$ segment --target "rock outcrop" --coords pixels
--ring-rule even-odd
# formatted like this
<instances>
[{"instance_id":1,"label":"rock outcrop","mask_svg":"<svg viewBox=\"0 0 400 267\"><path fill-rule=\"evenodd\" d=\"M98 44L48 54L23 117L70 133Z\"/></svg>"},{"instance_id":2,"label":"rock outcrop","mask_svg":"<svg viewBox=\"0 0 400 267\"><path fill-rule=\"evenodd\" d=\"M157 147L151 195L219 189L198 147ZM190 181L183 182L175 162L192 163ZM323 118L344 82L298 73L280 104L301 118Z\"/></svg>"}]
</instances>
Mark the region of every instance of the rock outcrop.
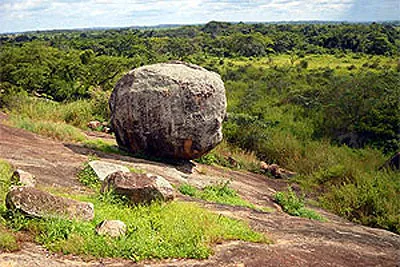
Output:
<instances>
[{"instance_id":1,"label":"rock outcrop","mask_svg":"<svg viewBox=\"0 0 400 267\"><path fill-rule=\"evenodd\" d=\"M180 159L192 159L200 157L216 146L222 139L222 122L226 113L226 96L223 82L218 74L207 70L201 67L183 62L175 61L176 62L156 64L138 68L131 71L118 81L109 101L111 112L111 124L119 146L124 150L134 153L142 153L153 156Z\"/></svg>"},{"instance_id":2,"label":"rock outcrop","mask_svg":"<svg viewBox=\"0 0 400 267\"><path fill-rule=\"evenodd\" d=\"M56 196L32 187L17 187L8 192L6 199L6 205L8 209L14 210L18 210L29 216L36 217L64 217L70 219L76 219L88 221L92 220L94 217L94 207L92 203L82 202L62 197Z\"/></svg>"},{"instance_id":3,"label":"rock outcrop","mask_svg":"<svg viewBox=\"0 0 400 267\"><path fill-rule=\"evenodd\" d=\"M166 201L173 200L175 196L174 194L174 190L169 182L160 176L149 174L127 173L121 172L117 172L108 176L103 182L101 192L104 193L111 190L115 193L126 197L133 204L147 204L153 201Z\"/></svg>"},{"instance_id":4,"label":"rock outcrop","mask_svg":"<svg viewBox=\"0 0 400 267\"><path fill-rule=\"evenodd\" d=\"M92 161L88 163L90 167L91 167L98 177L100 181L104 181L107 176L113 173L120 171L128 173L130 171L127 167L120 165L104 161L96 160Z\"/></svg>"},{"instance_id":5,"label":"rock outcrop","mask_svg":"<svg viewBox=\"0 0 400 267\"><path fill-rule=\"evenodd\" d=\"M125 234L126 232L126 224L123 222L119 220L105 220L101 222L96 226L96 233L99 235L107 235L114 238L118 237Z\"/></svg>"}]
</instances>

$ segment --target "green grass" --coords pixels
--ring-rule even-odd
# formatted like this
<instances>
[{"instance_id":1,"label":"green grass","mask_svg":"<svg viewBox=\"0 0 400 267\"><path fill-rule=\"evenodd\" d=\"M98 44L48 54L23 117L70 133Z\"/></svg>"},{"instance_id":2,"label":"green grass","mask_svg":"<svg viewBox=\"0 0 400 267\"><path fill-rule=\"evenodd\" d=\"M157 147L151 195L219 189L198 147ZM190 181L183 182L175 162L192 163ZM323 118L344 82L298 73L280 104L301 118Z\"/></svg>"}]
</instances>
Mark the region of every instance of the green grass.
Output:
<instances>
[{"instance_id":1,"label":"green grass","mask_svg":"<svg viewBox=\"0 0 400 267\"><path fill-rule=\"evenodd\" d=\"M12 167L9 163L5 161L0 159L0 204L3 204L3 202L10 186L11 184L10 179L12 175Z\"/></svg>"},{"instance_id":2,"label":"green grass","mask_svg":"<svg viewBox=\"0 0 400 267\"><path fill-rule=\"evenodd\" d=\"M241 198L235 190L229 187L229 180L228 182L222 183L215 185L209 185L200 190L188 184L184 184L180 185L178 189L182 194L212 202L221 204L225 204L235 206L247 207L249 208L267 212L271 212L271 209L264 207L260 207L256 206L248 201Z\"/></svg>"},{"instance_id":3,"label":"green grass","mask_svg":"<svg viewBox=\"0 0 400 267\"><path fill-rule=\"evenodd\" d=\"M48 121L37 121L30 118L12 114L10 117L9 123L14 127L24 129L28 131L52 138L53 139L61 141L71 141L80 142L85 140L85 137L80 130L70 125L64 123Z\"/></svg>"},{"instance_id":4,"label":"green grass","mask_svg":"<svg viewBox=\"0 0 400 267\"><path fill-rule=\"evenodd\" d=\"M4 203L5 197L9 189L10 185L10 180L12 173L12 169L11 165L6 162L7 161L0 160L0 211L5 211ZM0 217L0 251L14 251L19 249L19 246L14 235L5 227L6 221Z\"/></svg>"},{"instance_id":5,"label":"green grass","mask_svg":"<svg viewBox=\"0 0 400 267\"><path fill-rule=\"evenodd\" d=\"M103 121L107 118L100 114L107 110L107 105L102 104L102 108L98 106L99 102L107 102L106 99L102 100L95 99L89 100L79 100L67 103L60 103L50 100L32 97L28 97L23 95L18 95L13 97L11 101L8 104L8 110L13 114L35 121L44 121L58 123L66 123L82 129L87 129L87 125L88 121L97 120ZM104 110L99 112L100 109Z\"/></svg>"},{"instance_id":6,"label":"green grass","mask_svg":"<svg viewBox=\"0 0 400 267\"><path fill-rule=\"evenodd\" d=\"M302 217L316 220L321 221L326 221L326 219L315 211L308 209L304 207L304 201L296 196L295 192L289 187L287 192L277 192L275 195L275 201L281 206L283 210L289 214L289 215Z\"/></svg>"},{"instance_id":7,"label":"green grass","mask_svg":"<svg viewBox=\"0 0 400 267\"><path fill-rule=\"evenodd\" d=\"M212 254L212 244L225 240L243 240L253 242L260 242L269 243L268 239L262 234L252 231L246 223L212 213L194 204L179 202L173 202L166 204L155 203L145 206L128 207L114 198L91 196L73 196L79 200L92 202L95 207L95 219L91 222L70 221L61 219L25 219L25 224L19 221L17 225L33 233L36 237L36 241L42 244L51 251L67 254L86 255L97 257L117 257L130 259L137 261L148 259L179 258L189 258L204 259ZM127 224L127 234L115 239L105 236L95 235L95 226L105 219L112 219L121 220Z\"/></svg>"}]
</instances>

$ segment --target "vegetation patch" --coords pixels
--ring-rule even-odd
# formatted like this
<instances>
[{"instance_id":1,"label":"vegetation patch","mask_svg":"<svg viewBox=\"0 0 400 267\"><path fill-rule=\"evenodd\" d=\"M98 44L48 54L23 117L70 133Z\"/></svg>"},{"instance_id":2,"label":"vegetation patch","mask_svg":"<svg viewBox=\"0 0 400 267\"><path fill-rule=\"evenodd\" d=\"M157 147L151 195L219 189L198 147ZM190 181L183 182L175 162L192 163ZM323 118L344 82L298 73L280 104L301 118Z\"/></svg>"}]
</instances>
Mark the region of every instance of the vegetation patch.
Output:
<instances>
[{"instance_id":1,"label":"vegetation patch","mask_svg":"<svg viewBox=\"0 0 400 267\"><path fill-rule=\"evenodd\" d=\"M241 198L237 192L233 189L229 187L229 181L215 185L209 185L200 190L188 184L184 184L180 185L178 189L182 194L212 202L221 204L225 204L235 206L247 207L253 209L261 211L269 212L273 211L271 209L264 207L259 207Z\"/></svg>"},{"instance_id":2,"label":"vegetation patch","mask_svg":"<svg viewBox=\"0 0 400 267\"><path fill-rule=\"evenodd\" d=\"M48 121L36 121L29 118L17 115L11 115L9 122L12 126L45 136L61 141L72 141L79 142L85 140L85 136L81 132L80 130L70 125L63 123Z\"/></svg>"},{"instance_id":3,"label":"vegetation patch","mask_svg":"<svg viewBox=\"0 0 400 267\"><path fill-rule=\"evenodd\" d=\"M225 141L223 141L215 148L210 152L204 155L200 158L195 160L197 162L202 164L211 165L216 165L225 167L233 169L237 169L246 170L254 172L259 172L260 162L257 158L254 152L248 152L237 147L231 145Z\"/></svg>"},{"instance_id":4,"label":"vegetation patch","mask_svg":"<svg viewBox=\"0 0 400 267\"><path fill-rule=\"evenodd\" d=\"M0 159L0 212L3 213L5 209L4 202L5 197L11 184L10 180L12 173L12 169L11 165L4 161ZM6 222L4 218L0 217L0 252L5 251L14 251L19 249L19 246L15 237L13 233L6 228Z\"/></svg>"},{"instance_id":5,"label":"vegetation patch","mask_svg":"<svg viewBox=\"0 0 400 267\"><path fill-rule=\"evenodd\" d=\"M86 255L97 257L119 257L138 261L146 259L181 258L190 258L203 259L208 257L212 252L212 244L225 240L241 240L268 243L268 239L262 234L253 231L243 222L217 215L193 204L180 202L174 202L166 204L154 203L147 206L141 206L129 207L115 197L81 196L73 196L79 200L92 202L95 207L95 219L91 222L70 221L57 218L49 219L29 219L16 216L10 218L10 225L16 227L16 230L28 230L35 235L36 241L42 244L51 251L67 254ZM111 238L107 236L100 236L95 233L95 226L105 219L122 220L127 226L127 234L118 238Z\"/></svg>"},{"instance_id":6,"label":"vegetation patch","mask_svg":"<svg viewBox=\"0 0 400 267\"><path fill-rule=\"evenodd\" d=\"M283 210L289 214L289 215L302 217L316 220L321 221L326 221L326 219L315 211L305 208L304 201L303 199L298 198L294 191L289 187L287 192L277 192L275 195L275 201L281 206Z\"/></svg>"}]
</instances>

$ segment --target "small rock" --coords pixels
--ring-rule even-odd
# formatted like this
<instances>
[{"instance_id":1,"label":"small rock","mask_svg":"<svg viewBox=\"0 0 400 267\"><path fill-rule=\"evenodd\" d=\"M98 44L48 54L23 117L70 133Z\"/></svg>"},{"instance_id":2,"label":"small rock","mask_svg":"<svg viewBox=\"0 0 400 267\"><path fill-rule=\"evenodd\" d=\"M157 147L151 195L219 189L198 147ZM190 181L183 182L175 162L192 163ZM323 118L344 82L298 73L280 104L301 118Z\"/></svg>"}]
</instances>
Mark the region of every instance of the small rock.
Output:
<instances>
[{"instance_id":1,"label":"small rock","mask_svg":"<svg viewBox=\"0 0 400 267\"><path fill-rule=\"evenodd\" d=\"M96 233L100 235L108 235L111 237L118 237L125 234L126 232L126 224L123 222L119 220L104 220L96 226Z\"/></svg>"},{"instance_id":2,"label":"small rock","mask_svg":"<svg viewBox=\"0 0 400 267\"><path fill-rule=\"evenodd\" d=\"M288 179L296 175L296 173L279 167L280 166L276 164L272 164L270 165L262 161L260 163L260 169L263 171L268 173L272 175L273 177L278 178Z\"/></svg>"},{"instance_id":3,"label":"small rock","mask_svg":"<svg viewBox=\"0 0 400 267\"><path fill-rule=\"evenodd\" d=\"M32 187L18 187L9 191L6 197L6 208L13 210L18 210L32 217L55 217L59 216L68 218L69 219L78 219L88 221L92 220L94 217L94 207L92 203L78 201L62 197L56 196Z\"/></svg>"},{"instance_id":4,"label":"small rock","mask_svg":"<svg viewBox=\"0 0 400 267\"><path fill-rule=\"evenodd\" d=\"M88 128L93 129L98 129L101 125L102 127L102 123L98 121L91 121L87 124Z\"/></svg>"},{"instance_id":5,"label":"small rock","mask_svg":"<svg viewBox=\"0 0 400 267\"><path fill-rule=\"evenodd\" d=\"M35 177L31 174L28 172L24 171L20 169L16 169L18 170L15 170L11 178L11 180L12 184L17 185L21 185L29 187L34 187L36 183Z\"/></svg>"},{"instance_id":6,"label":"small rock","mask_svg":"<svg viewBox=\"0 0 400 267\"><path fill-rule=\"evenodd\" d=\"M120 172L115 172L107 177L103 182L101 190L102 193L112 190L119 195L126 196L132 204L148 204L155 200L166 201L173 200L175 196L174 190L169 182L160 176L149 174L128 173Z\"/></svg>"},{"instance_id":7,"label":"small rock","mask_svg":"<svg viewBox=\"0 0 400 267\"><path fill-rule=\"evenodd\" d=\"M111 133L111 128L107 127L103 127L102 131L105 133Z\"/></svg>"},{"instance_id":8,"label":"small rock","mask_svg":"<svg viewBox=\"0 0 400 267\"><path fill-rule=\"evenodd\" d=\"M231 156L230 155L227 159L228 163L233 167L238 168L240 168L240 164L239 163L236 159Z\"/></svg>"},{"instance_id":9,"label":"small rock","mask_svg":"<svg viewBox=\"0 0 400 267\"><path fill-rule=\"evenodd\" d=\"M96 160L95 161L91 161L90 160L89 165L94 171L98 177L100 181L104 181L107 176L113 173L120 171L124 172L129 173L130 171L127 167L120 165L104 161Z\"/></svg>"}]
</instances>

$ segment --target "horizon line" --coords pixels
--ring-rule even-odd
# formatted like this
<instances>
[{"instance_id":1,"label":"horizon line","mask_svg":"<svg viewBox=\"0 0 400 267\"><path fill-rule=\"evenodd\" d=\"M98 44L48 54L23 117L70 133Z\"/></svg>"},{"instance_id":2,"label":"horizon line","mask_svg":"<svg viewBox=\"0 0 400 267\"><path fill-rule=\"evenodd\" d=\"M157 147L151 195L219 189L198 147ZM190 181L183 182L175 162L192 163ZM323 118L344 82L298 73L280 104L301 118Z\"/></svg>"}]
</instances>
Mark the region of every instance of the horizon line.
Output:
<instances>
[{"instance_id":1,"label":"horizon line","mask_svg":"<svg viewBox=\"0 0 400 267\"><path fill-rule=\"evenodd\" d=\"M332 23L347 23L354 24L385 23L400 24L400 20L362 20L358 21L354 20L290 20L268 21L224 21L212 20L205 23L182 24L178 23L173 23L146 25L119 26L106 26L84 27L65 28L43 29L21 31L9 32L0 32L0 35L4 35L27 34L36 32L38 33L42 32L63 31L77 31L96 30L121 29L128 29L130 28L135 29L158 28L165 28L172 27L177 28L187 26L198 26L205 25L211 22L215 22L237 24L241 23L248 24L284 24L303 23L307 24L312 22L316 24L321 23L327 24Z\"/></svg>"}]
</instances>

